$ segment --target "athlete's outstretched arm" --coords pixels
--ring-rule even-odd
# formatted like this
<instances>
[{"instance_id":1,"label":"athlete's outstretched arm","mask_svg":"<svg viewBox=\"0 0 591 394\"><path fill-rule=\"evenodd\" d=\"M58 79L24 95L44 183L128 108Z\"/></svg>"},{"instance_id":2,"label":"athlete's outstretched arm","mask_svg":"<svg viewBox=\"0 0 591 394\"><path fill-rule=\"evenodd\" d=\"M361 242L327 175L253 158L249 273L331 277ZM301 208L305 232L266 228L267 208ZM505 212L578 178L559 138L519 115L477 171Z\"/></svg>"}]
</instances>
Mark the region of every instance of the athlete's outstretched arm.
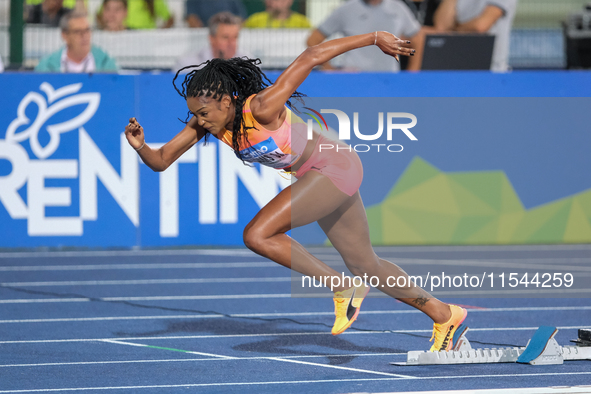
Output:
<instances>
[{"instance_id":1,"label":"athlete's outstretched arm","mask_svg":"<svg viewBox=\"0 0 591 394\"><path fill-rule=\"evenodd\" d=\"M264 125L273 123L284 110L285 103L316 66L323 64L335 57L351 50L376 44L384 53L398 58L398 55L414 55L414 49L408 47L410 41L403 40L388 32L380 31L332 40L307 48L278 78L274 84L257 94L251 103L251 111L258 122Z\"/></svg>"},{"instance_id":2,"label":"athlete's outstretched arm","mask_svg":"<svg viewBox=\"0 0 591 394\"><path fill-rule=\"evenodd\" d=\"M176 136L163 146L157 149L150 148L145 142L143 127L139 124L135 118L131 118L129 123L125 129L125 135L130 145L137 150L144 163L153 170L158 172L163 171L167 168L205 135L204 129L197 124L197 119L193 116L183 129Z\"/></svg>"}]
</instances>

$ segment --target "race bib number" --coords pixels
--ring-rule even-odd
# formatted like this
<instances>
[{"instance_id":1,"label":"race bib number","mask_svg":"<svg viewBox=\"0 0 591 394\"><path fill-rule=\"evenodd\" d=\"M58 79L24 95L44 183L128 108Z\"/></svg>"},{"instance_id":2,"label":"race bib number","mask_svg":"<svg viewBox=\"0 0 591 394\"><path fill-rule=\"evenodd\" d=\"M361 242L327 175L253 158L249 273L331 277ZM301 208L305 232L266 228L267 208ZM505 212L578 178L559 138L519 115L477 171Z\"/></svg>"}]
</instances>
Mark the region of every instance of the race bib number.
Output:
<instances>
[{"instance_id":1,"label":"race bib number","mask_svg":"<svg viewBox=\"0 0 591 394\"><path fill-rule=\"evenodd\" d=\"M251 163L256 162L269 167L277 169L285 168L291 166L299 157L299 155L293 155L282 152L276 144L272 137L269 138L255 145L240 151L243 160Z\"/></svg>"}]
</instances>

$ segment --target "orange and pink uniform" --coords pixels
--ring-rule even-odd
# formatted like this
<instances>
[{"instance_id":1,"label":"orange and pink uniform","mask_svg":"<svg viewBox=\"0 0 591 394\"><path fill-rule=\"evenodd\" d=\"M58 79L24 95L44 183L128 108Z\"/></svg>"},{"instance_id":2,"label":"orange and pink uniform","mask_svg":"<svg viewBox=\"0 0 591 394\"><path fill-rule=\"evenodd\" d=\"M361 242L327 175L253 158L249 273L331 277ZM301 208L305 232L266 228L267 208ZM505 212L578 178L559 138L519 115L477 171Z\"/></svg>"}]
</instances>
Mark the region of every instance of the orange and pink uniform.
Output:
<instances>
[{"instance_id":1,"label":"orange and pink uniform","mask_svg":"<svg viewBox=\"0 0 591 394\"><path fill-rule=\"evenodd\" d=\"M255 95L251 95L246 101L243 107L243 118L247 127L247 136L250 146L245 146L242 140L239 147L243 161L260 164L277 169L284 169L292 166L301 158L307 143L307 124L288 108L284 122L277 130L271 131L266 129L255 120L250 109L250 103ZM299 178L309 171L316 171L326 176L342 191L351 196L359 189L363 176L363 169L358 156L353 150L341 149L337 150L331 149L320 150L321 144L331 144L335 147L338 142L332 141L321 134L310 158L297 170L295 177ZM232 132L227 129L217 138L232 148Z\"/></svg>"}]
</instances>

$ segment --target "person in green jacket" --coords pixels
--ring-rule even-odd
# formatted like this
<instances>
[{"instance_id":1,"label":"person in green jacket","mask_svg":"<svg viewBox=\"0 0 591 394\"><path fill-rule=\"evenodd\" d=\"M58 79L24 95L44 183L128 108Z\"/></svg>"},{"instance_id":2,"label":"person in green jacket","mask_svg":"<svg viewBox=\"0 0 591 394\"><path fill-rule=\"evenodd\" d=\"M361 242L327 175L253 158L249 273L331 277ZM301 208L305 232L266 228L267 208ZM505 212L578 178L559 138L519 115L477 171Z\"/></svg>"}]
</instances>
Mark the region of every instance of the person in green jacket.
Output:
<instances>
[{"instance_id":1,"label":"person in green jacket","mask_svg":"<svg viewBox=\"0 0 591 394\"><path fill-rule=\"evenodd\" d=\"M62 38L66 45L65 47L44 57L34 69L38 72L90 73L93 72L117 72L118 68L114 59L101 49L91 44L91 30L86 13L76 11L72 11L64 16L60 22L60 26L62 34Z\"/></svg>"},{"instance_id":2,"label":"person in green jacket","mask_svg":"<svg viewBox=\"0 0 591 394\"><path fill-rule=\"evenodd\" d=\"M265 0L265 11L253 14L245 21L244 27L249 28L309 28L312 26L306 16L291 10L293 4L293 0Z\"/></svg>"}]
</instances>

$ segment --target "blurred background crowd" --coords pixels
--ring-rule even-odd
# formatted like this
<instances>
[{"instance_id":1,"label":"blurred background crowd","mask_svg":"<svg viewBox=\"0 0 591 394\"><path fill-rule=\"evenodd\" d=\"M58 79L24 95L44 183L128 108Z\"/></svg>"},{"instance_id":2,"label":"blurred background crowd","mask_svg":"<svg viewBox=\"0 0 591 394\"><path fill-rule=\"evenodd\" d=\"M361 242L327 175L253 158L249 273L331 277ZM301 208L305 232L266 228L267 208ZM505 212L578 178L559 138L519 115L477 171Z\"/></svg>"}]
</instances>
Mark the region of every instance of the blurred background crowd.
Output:
<instances>
[{"instance_id":1,"label":"blurred background crowd","mask_svg":"<svg viewBox=\"0 0 591 394\"><path fill-rule=\"evenodd\" d=\"M399 62L385 56L374 46L351 52L321 67L326 70L397 72L401 70L417 71L423 69L489 69L496 72L505 72L515 69L591 68L591 2L586 0L248 0L0 0L0 69L31 70L46 72L108 72L128 70L175 70L216 57L229 58L236 56L259 57L265 69L283 69L306 48L332 38L384 30L412 41L419 55ZM19 12L22 1L22 19Z\"/></svg>"}]
</instances>

